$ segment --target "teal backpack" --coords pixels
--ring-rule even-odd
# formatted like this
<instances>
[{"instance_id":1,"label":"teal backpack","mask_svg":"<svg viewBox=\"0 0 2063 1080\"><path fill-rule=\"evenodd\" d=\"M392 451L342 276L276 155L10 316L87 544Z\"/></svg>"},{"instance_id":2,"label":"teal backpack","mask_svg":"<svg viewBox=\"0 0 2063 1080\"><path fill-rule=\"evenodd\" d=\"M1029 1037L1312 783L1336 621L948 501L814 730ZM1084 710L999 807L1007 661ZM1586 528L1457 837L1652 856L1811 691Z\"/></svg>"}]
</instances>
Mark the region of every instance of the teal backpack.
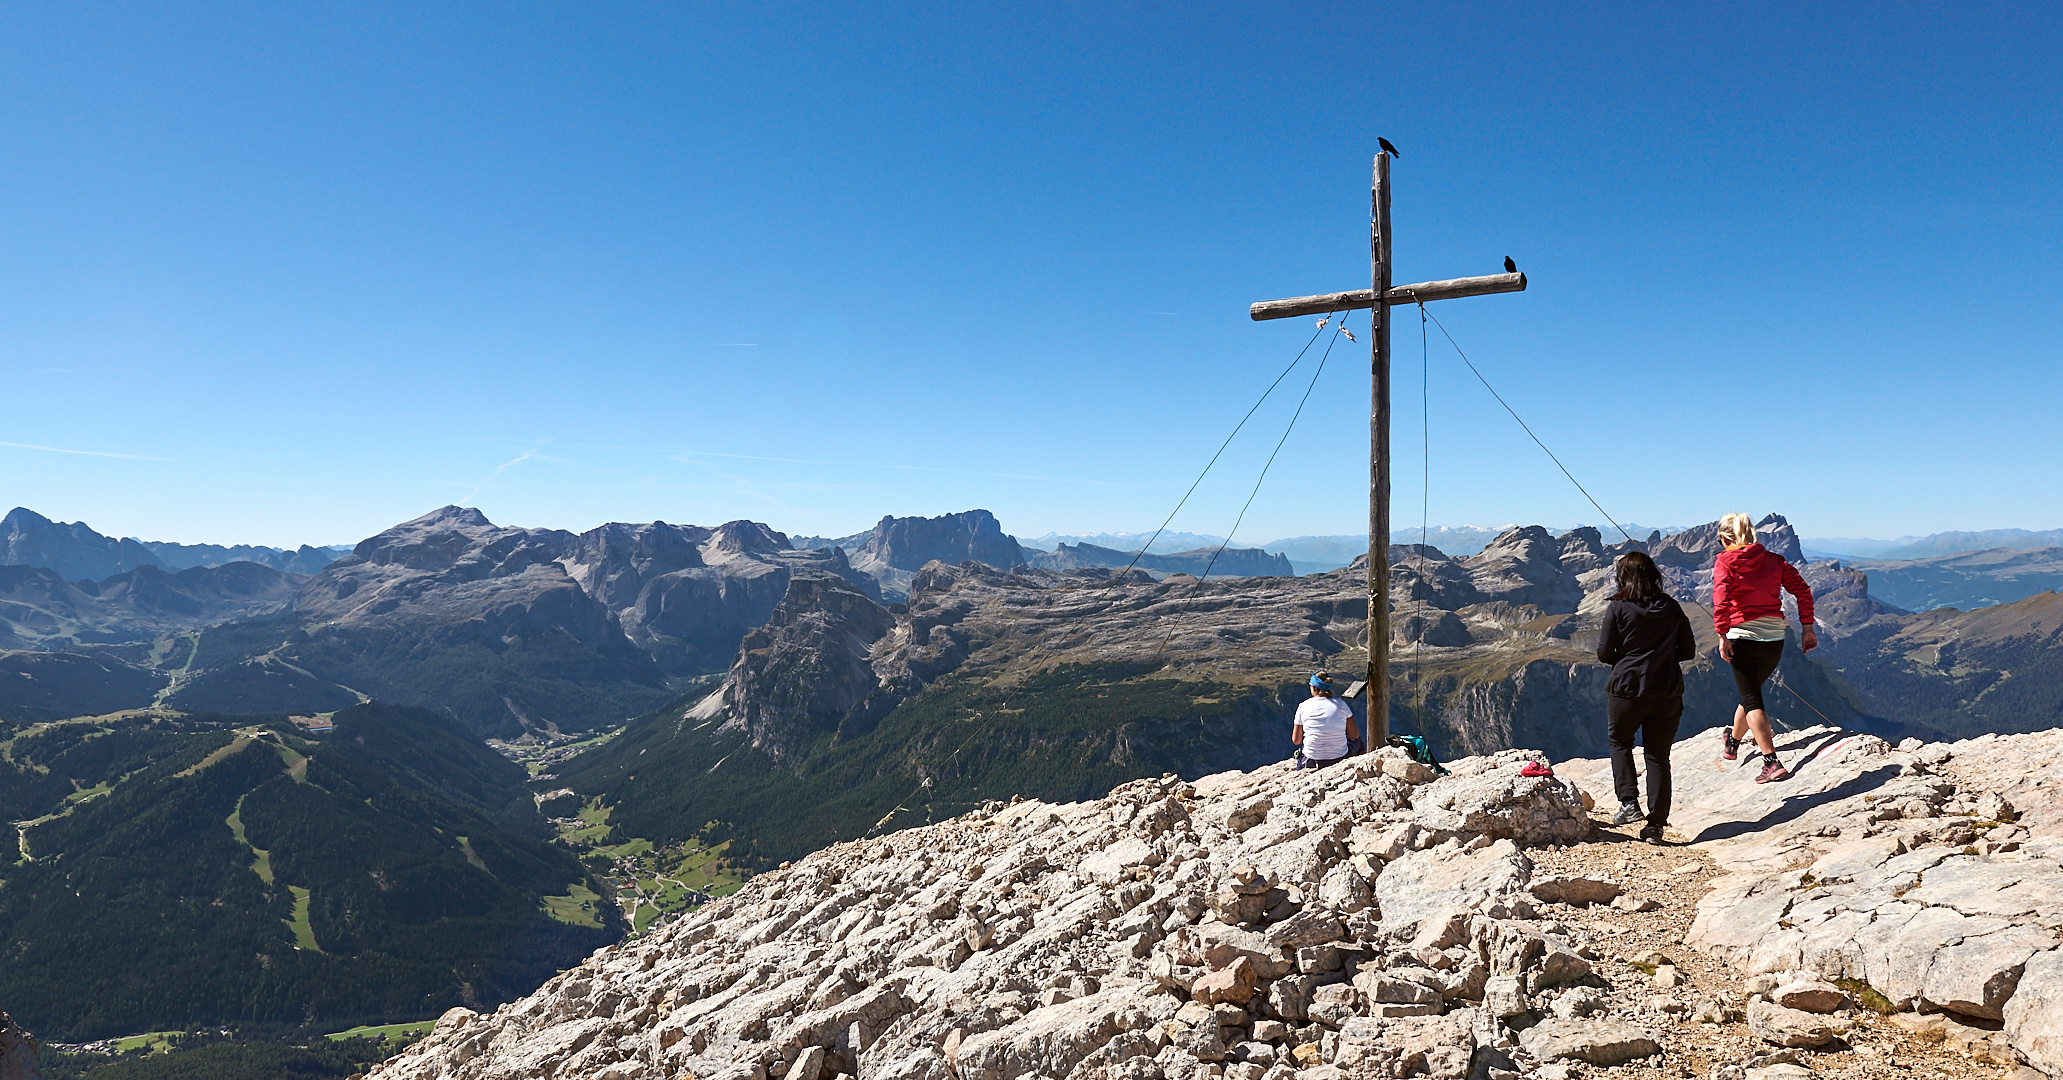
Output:
<instances>
[{"instance_id":1,"label":"teal backpack","mask_svg":"<svg viewBox=\"0 0 2063 1080\"><path fill-rule=\"evenodd\" d=\"M1388 740L1388 745L1405 749L1415 760L1432 768L1439 775L1446 775L1449 771L1437 760L1425 739L1415 735L1391 735Z\"/></svg>"}]
</instances>

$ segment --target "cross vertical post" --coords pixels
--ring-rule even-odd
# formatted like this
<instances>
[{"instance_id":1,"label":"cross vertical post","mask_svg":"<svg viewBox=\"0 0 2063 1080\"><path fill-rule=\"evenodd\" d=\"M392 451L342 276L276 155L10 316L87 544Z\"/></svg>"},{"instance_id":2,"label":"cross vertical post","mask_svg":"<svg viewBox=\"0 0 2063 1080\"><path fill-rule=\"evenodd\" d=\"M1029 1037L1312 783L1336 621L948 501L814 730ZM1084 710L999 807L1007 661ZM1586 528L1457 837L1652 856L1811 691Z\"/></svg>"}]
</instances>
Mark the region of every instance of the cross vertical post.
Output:
<instances>
[{"instance_id":1,"label":"cross vertical post","mask_svg":"<svg viewBox=\"0 0 2063 1080\"><path fill-rule=\"evenodd\" d=\"M1384 745L1389 735L1389 592L1391 371L1390 358L1390 324L1387 299L1392 281L1392 228L1389 183L1390 154L1379 151L1373 163L1371 226L1372 291L1369 528L1365 742L1370 749Z\"/></svg>"},{"instance_id":2,"label":"cross vertical post","mask_svg":"<svg viewBox=\"0 0 2063 1080\"><path fill-rule=\"evenodd\" d=\"M1389 557L1391 475L1390 432L1391 423L1390 306L1522 291L1528 282L1507 259L1507 273L1392 285L1393 231L1389 182L1392 153L1386 150L1374 157L1371 199L1371 289L1260 301L1250 305L1250 318L1256 321L1322 315L1321 331L1332 317L1345 310L1371 309L1371 370L1369 524L1366 734L1369 749L1382 745L1389 737L1390 562Z\"/></svg>"}]
</instances>

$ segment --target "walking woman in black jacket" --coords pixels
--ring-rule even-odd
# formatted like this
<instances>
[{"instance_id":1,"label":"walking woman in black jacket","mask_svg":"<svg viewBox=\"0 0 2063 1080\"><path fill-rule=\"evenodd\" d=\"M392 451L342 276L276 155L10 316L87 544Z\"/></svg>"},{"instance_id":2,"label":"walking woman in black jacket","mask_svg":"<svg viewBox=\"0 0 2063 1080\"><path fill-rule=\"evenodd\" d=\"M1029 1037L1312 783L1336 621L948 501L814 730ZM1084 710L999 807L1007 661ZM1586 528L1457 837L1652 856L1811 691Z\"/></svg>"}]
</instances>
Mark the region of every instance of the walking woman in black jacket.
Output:
<instances>
[{"instance_id":1,"label":"walking woman in black jacket","mask_svg":"<svg viewBox=\"0 0 2063 1080\"><path fill-rule=\"evenodd\" d=\"M1642 741L1646 768L1648 808L1640 839L1661 845L1671 803L1670 751L1683 713L1681 663L1694 659L1697 647L1691 626L1680 604L1666 593L1659 568L1645 552L1632 551L1616 560L1617 590L1606 607L1597 654L1599 662L1613 666L1607 689L1608 741L1616 794L1622 805L1611 821L1618 826L1641 818L1632 749L1636 734Z\"/></svg>"}]
</instances>

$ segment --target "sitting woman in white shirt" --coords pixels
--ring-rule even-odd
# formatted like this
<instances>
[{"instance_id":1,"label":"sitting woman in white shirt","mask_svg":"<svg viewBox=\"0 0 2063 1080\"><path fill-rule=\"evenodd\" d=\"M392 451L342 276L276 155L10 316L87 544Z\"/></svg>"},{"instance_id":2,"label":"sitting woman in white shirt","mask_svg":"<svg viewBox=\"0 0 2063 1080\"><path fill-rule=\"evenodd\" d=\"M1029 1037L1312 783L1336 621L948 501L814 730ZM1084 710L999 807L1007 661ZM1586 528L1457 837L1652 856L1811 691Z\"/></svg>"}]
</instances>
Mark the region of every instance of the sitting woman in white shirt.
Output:
<instances>
[{"instance_id":1,"label":"sitting woman in white shirt","mask_svg":"<svg viewBox=\"0 0 2063 1080\"><path fill-rule=\"evenodd\" d=\"M1310 677L1309 684L1311 697L1297 708L1290 741L1301 748L1297 768L1322 768L1336 763L1349 755L1349 740L1358 740L1360 735L1351 707L1337 698L1329 674L1320 672Z\"/></svg>"}]
</instances>

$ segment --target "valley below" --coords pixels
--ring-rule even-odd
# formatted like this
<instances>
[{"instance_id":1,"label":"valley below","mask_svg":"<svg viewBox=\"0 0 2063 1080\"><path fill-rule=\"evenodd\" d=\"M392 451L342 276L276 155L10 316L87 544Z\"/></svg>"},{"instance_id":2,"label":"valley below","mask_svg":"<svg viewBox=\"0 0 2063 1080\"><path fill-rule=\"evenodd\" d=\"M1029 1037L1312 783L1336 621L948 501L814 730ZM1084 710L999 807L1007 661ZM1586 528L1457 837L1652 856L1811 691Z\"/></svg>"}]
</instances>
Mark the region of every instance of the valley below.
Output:
<instances>
[{"instance_id":1,"label":"valley below","mask_svg":"<svg viewBox=\"0 0 2063 1080\"><path fill-rule=\"evenodd\" d=\"M1296 577L1256 553L1229 560L1234 576L1197 578L1209 550L1124 570L1129 553L1069 545L1045 555L1019 547L984 510L937 519L886 519L872 532L803 548L761 523L608 525L583 533L503 527L451 506L381 533L307 572L238 561L171 570L147 563L89 582L30 567L0 565L0 801L15 824L16 860L0 871L0 922L17 962L0 969L0 1004L38 1037L67 1044L179 1031L197 1054L205 1031L267 1041L376 1030L392 1050L418 1026L454 1007L488 1014L610 942L645 939L838 844L879 842L1020 799L1087 804L1143 780L1255 772L1288 757L1287 721L1313 669L1354 675L1367 663L1363 564ZM1412 545L1392 546L1392 730L1423 735L1442 758L1489 758L1519 747L1562 761L1602 755L1604 670L1592 654L1613 558L1636 545L1653 553L1699 634L1700 656L1686 668L1686 732L1730 716L1734 689L1710 631L1710 565L1718 543L1710 525L1611 545L1593 529L1507 528L1464 557ZM1899 743L2045 730L2063 724L2062 609L2047 590L1992 605L1912 611L1879 594L1879 577L1942 595L1973 582L2043 584L2049 556L2015 551L1880 564L1805 559L1787 521L1761 521L1764 543L1799 564L1818 596L1821 649L1808 656L1789 642L1770 701L1786 731L1815 725Z\"/></svg>"}]
</instances>

